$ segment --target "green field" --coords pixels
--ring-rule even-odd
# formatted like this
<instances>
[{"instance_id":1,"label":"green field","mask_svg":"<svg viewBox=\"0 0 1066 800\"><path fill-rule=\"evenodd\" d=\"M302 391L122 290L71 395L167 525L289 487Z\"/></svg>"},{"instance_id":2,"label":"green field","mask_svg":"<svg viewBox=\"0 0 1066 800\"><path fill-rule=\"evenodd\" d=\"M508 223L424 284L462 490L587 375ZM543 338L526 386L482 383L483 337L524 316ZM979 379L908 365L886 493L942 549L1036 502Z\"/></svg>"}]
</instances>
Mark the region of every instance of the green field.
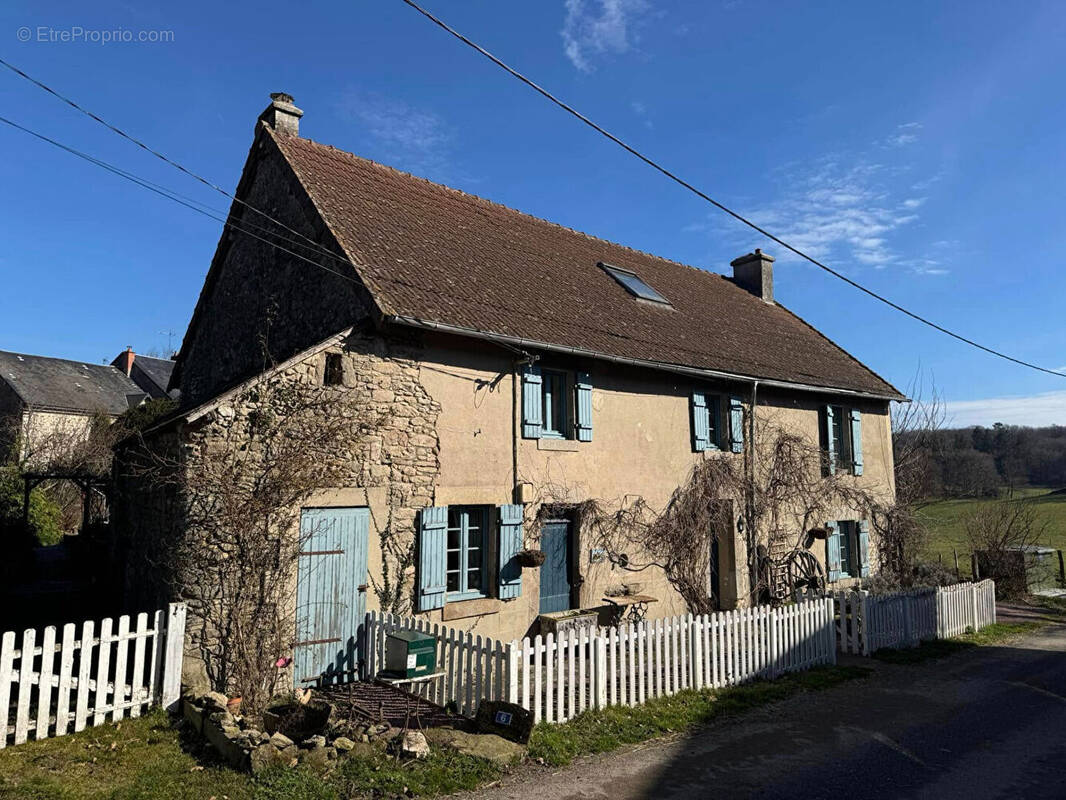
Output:
<instances>
[{"instance_id":1,"label":"green field","mask_svg":"<svg viewBox=\"0 0 1066 800\"><path fill-rule=\"evenodd\" d=\"M996 501L990 499L961 499L938 501L922 509L921 516L931 534L924 558L934 561L942 557L944 565L953 566L953 548L958 551L960 570L964 578L970 575L970 547L963 525L964 518L981 505ZM1039 520L1047 522L1048 528L1039 543L1066 551L1066 489L1026 488L1015 491L1013 502L1032 504L1037 512Z\"/></svg>"}]
</instances>

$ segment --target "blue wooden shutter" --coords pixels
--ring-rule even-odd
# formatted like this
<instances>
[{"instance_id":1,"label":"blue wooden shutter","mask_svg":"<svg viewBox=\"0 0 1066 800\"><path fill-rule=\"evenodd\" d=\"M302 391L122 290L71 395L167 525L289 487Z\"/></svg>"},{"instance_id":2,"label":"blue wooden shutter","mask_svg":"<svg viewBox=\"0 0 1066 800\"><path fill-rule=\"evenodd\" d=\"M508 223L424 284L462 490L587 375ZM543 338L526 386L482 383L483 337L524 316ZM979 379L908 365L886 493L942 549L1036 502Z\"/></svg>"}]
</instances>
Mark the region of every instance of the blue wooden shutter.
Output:
<instances>
[{"instance_id":1,"label":"blue wooden shutter","mask_svg":"<svg viewBox=\"0 0 1066 800\"><path fill-rule=\"evenodd\" d=\"M500 526L499 531L499 599L509 599L519 597L521 593L521 566L517 563L516 555L523 547L523 505L501 505L499 509Z\"/></svg>"},{"instance_id":2,"label":"blue wooden shutter","mask_svg":"<svg viewBox=\"0 0 1066 800\"><path fill-rule=\"evenodd\" d=\"M730 426L731 448L732 452L739 453L743 451L744 445L744 433L743 426L744 418L742 401L740 397L736 396L732 396L729 400L730 410Z\"/></svg>"},{"instance_id":3,"label":"blue wooden shutter","mask_svg":"<svg viewBox=\"0 0 1066 800\"><path fill-rule=\"evenodd\" d=\"M446 586L446 546L448 507L425 507L420 513L419 556L419 611L425 611L444 607Z\"/></svg>"},{"instance_id":4,"label":"blue wooden shutter","mask_svg":"<svg viewBox=\"0 0 1066 800\"><path fill-rule=\"evenodd\" d=\"M690 406L692 420L693 442L693 449L697 452L702 452L710 449L709 417L706 396L703 391L692 391Z\"/></svg>"},{"instance_id":5,"label":"blue wooden shutter","mask_svg":"<svg viewBox=\"0 0 1066 800\"><path fill-rule=\"evenodd\" d=\"M830 475L835 474L836 470L836 451L833 433L834 421L834 411L832 405L826 405L823 412L825 421L827 456L827 470Z\"/></svg>"},{"instance_id":6,"label":"blue wooden shutter","mask_svg":"<svg viewBox=\"0 0 1066 800\"><path fill-rule=\"evenodd\" d=\"M542 416L542 379L540 367L534 364L529 364L524 367L522 386L522 401L523 438L540 439L543 421Z\"/></svg>"},{"instance_id":7,"label":"blue wooden shutter","mask_svg":"<svg viewBox=\"0 0 1066 800\"><path fill-rule=\"evenodd\" d=\"M579 441L588 442L592 441L592 388L590 377L587 373L580 372L576 374L575 387L576 410L575 419L576 436Z\"/></svg>"},{"instance_id":8,"label":"blue wooden shutter","mask_svg":"<svg viewBox=\"0 0 1066 800\"><path fill-rule=\"evenodd\" d=\"M850 409L850 433L851 439L853 460L852 471L854 475L863 475L863 469L862 438L861 427L861 415L859 409Z\"/></svg>"},{"instance_id":9,"label":"blue wooden shutter","mask_svg":"<svg viewBox=\"0 0 1066 800\"><path fill-rule=\"evenodd\" d=\"M840 542L841 533L839 523L834 521L830 521L825 523L829 532L826 542L827 553L826 560L828 579L830 583L839 580L841 576L841 565Z\"/></svg>"},{"instance_id":10,"label":"blue wooden shutter","mask_svg":"<svg viewBox=\"0 0 1066 800\"><path fill-rule=\"evenodd\" d=\"M869 524L867 520L862 520L858 522L858 554L860 565L860 573L861 577L868 577L870 574L869 551Z\"/></svg>"}]
</instances>

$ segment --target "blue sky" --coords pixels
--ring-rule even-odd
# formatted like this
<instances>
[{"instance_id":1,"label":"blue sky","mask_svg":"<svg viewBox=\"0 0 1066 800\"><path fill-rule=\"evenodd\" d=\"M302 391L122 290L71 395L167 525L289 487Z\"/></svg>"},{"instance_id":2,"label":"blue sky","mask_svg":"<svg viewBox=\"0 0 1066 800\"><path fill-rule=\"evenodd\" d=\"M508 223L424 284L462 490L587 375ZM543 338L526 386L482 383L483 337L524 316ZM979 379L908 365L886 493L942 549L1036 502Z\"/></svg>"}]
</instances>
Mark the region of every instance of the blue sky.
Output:
<instances>
[{"instance_id":1,"label":"blue sky","mask_svg":"<svg viewBox=\"0 0 1066 800\"><path fill-rule=\"evenodd\" d=\"M656 0L564 0L533 3L425 0L428 8L687 179L877 291L956 330L1027 360L1066 372L1066 227L1062 223L1065 185L1066 8L1055 2L785 4L747 0L715 3ZM0 13L0 54L230 191L234 188L269 91L290 91L304 110L302 134L603 237L712 270L728 272L728 261L758 245L777 256L776 297L902 389L920 371L934 380L960 423L1066 424L1066 378L1043 375L994 359L919 326L787 254L710 208L551 106L396 0L336 3L94 3L6 2ZM140 352L180 342L219 236L220 225L5 127L0 128L3 237L0 348L93 361L110 358L128 344ZM0 77L1 114L223 210L226 201L4 70ZM88 31L167 31L168 42L48 41L76 27Z\"/></svg>"}]
</instances>

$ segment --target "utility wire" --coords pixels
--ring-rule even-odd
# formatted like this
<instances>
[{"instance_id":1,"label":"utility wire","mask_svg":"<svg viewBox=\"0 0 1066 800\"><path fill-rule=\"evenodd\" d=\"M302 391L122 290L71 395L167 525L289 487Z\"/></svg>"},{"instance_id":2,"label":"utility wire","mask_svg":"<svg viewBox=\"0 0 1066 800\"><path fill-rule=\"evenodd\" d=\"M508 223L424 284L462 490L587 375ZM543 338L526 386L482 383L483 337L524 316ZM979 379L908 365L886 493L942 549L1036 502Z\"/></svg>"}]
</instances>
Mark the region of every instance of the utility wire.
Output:
<instances>
[{"instance_id":1,"label":"utility wire","mask_svg":"<svg viewBox=\"0 0 1066 800\"><path fill-rule=\"evenodd\" d=\"M765 237L858 290L915 320L955 339L992 355L1025 367L1059 377L1066 377L1066 374L1025 361L976 342L908 309L864 286L780 238L707 194L651 158L645 155L494 55L490 52L411 0L401 0L406 4L435 24L586 125L605 137L666 177Z\"/></svg>"},{"instance_id":2,"label":"utility wire","mask_svg":"<svg viewBox=\"0 0 1066 800\"><path fill-rule=\"evenodd\" d=\"M291 250L241 227L204 204L128 172L121 168L48 137L5 117L0 116L0 122L69 153L194 211L221 223L226 227L249 236L334 275L362 287L362 282L355 277L338 272L295 251ZM269 234L275 238L292 242L276 234Z\"/></svg>"},{"instance_id":3,"label":"utility wire","mask_svg":"<svg viewBox=\"0 0 1066 800\"><path fill-rule=\"evenodd\" d=\"M204 177L191 170L140 140L126 132L2 58L0 64L59 100L102 125L108 129L188 176L304 240L316 251L350 266L350 261L325 247L318 242L295 230L236 196Z\"/></svg>"}]
</instances>

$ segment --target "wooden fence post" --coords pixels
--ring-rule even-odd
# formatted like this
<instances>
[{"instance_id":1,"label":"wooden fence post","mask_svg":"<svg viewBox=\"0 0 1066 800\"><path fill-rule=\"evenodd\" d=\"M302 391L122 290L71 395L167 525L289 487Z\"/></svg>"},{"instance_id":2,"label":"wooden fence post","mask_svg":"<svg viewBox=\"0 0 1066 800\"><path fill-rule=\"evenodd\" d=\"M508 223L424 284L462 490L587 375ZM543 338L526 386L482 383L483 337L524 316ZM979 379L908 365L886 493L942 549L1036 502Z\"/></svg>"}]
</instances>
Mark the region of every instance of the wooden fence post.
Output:
<instances>
[{"instance_id":1,"label":"wooden fence post","mask_svg":"<svg viewBox=\"0 0 1066 800\"><path fill-rule=\"evenodd\" d=\"M595 708L600 709L605 708L607 704L607 676L606 653L606 637L598 630L593 639L595 654L595 672L596 678L594 683L595 695Z\"/></svg>"},{"instance_id":2,"label":"wooden fence post","mask_svg":"<svg viewBox=\"0 0 1066 800\"><path fill-rule=\"evenodd\" d=\"M164 657L162 661L163 676L160 682L161 690L160 704L169 711L175 707L180 697L180 692L187 610L185 603L170 603L168 609Z\"/></svg>"},{"instance_id":3,"label":"wooden fence post","mask_svg":"<svg viewBox=\"0 0 1066 800\"><path fill-rule=\"evenodd\" d=\"M518 704L518 644L517 640L512 640L506 647L507 699L509 703Z\"/></svg>"},{"instance_id":4,"label":"wooden fence post","mask_svg":"<svg viewBox=\"0 0 1066 800\"><path fill-rule=\"evenodd\" d=\"M870 656L870 646L868 624L869 614L867 598L869 593L863 589L860 594L859 607L860 613L855 621L856 627L856 636L861 638L861 651L856 650L866 656Z\"/></svg>"},{"instance_id":5,"label":"wooden fence post","mask_svg":"<svg viewBox=\"0 0 1066 800\"><path fill-rule=\"evenodd\" d=\"M971 583L970 586L971 601L972 627L975 634L979 628L978 603L978 593L976 583Z\"/></svg>"}]
</instances>

